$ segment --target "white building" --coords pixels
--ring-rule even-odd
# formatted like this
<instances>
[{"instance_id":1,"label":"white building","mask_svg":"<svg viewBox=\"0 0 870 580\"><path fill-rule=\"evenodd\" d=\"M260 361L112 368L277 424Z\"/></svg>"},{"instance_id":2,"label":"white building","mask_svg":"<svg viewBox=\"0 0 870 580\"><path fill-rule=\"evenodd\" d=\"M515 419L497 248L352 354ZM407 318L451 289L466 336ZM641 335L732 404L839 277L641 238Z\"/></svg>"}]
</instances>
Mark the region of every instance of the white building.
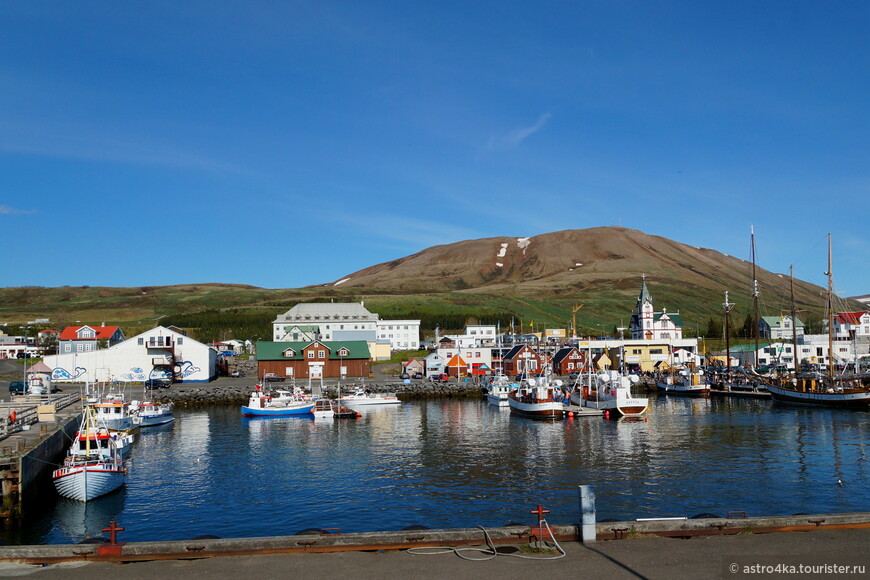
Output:
<instances>
[{"instance_id":1,"label":"white building","mask_svg":"<svg viewBox=\"0 0 870 580\"><path fill-rule=\"evenodd\" d=\"M861 312L842 312L837 314L834 319L834 335L836 339L849 340L862 337L870 337L870 312L865 311Z\"/></svg>"},{"instance_id":2,"label":"white building","mask_svg":"<svg viewBox=\"0 0 870 580\"><path fill-rule=\"evenodd\" d=\"M379 340L385 340L390 342L392 350L419 350L420 346L420 320L377 320L377 336Z\"/></svg>"},{"instance_id":3,"label":"white building","mask_svg":"<svg viewBox=\"0 0 870 580\"><path fill-rule=\"evenodd\" d=\"M496 325L467 325L465 329L465 335L474 339L478 345L485 346L495 346L497 335L497 329Z\"/></svg>"},{"instance_id":4,"label":"white building","mask_svg":"<svg viewBox=\"0 0 870 580\"><path fill-rule=\"evenodd\" d=\"M661 312L655 312L651 295L646 285L644 277L640 294L637 301L636 312L632 315L629 326L632 339L649 340L681 340L683 336L682 329L683 323L679 314L668 313L664 308Z\"/></svg>"},{"instance_id":5,"label":"white building","mask_svg":"<svg viewBox=\"0 0 870 580\"><path fill-rule=\"evenodd\" d=\"M363 340L372 344L382 341L389 341L392 350L419 350L420 320L381 320L378 314L368 311L362 303L330 303L299 303L273 321L273 342L293 342L301 340L344 341Z\"/></svg>"},{"instance_id":6,"label":"white building","mask_svg":"<svg viewBox=\"0 0 870 580\"><path fill-rule=\"evenodd\" d=\"M177 382L208 382L217 376L217 351L202 343L164 327L157 327L106 349L47 356L44 361L52 370L52 382L141 382L151 378L170 378Z\"/></svg>"},{"instance_id":7,"label":"white building","mask_svg":"<svg viewBox=\"0 0 870 580\"><path fill-rule=\"evenodd\" d=\"M827 335L804 335L796 347L789 341L761 342L757 353L753 344L736 345L731 347L731 356L739 360L738 364L742 366L753 366L757 357L758 366L781 366L794 370L796 357L799 365L817 365L821 368L827 368L830 360L828 352L829 344ZM836 364L841 365L853 362L854 352L851 343L847 341L833 341L834 357Z\"/></svg>"},{"instance_id":8,"label":"white building","mask_svg":"<svg viewBox=\"0 0 870 580\"><path fill-rule=\"evenodd\" d=\"M799 340L803 337L805 326L803 322L798 319L793 323L791 315L783 315L781 316L763 316L759 322L759 337L763 339L780 340L791 341L795 334Z\"/></svg>"},{"instance_id":9,"label":"white building","mask_svg":"<svg viewBox=\"0 0 870 580\"><path fill-rule=\"evenodd\" d=\"M443 340L436 352L438 355L446 364L450 362L453 357L457 355L465 362L468 371L477 370L482 364L487 369L492 369L492 356L493 348L489 346L479 346L472 344L469 346L462 346L454 342L452 346L443 346L451 344Z\"/></svg>"}]
</instances>

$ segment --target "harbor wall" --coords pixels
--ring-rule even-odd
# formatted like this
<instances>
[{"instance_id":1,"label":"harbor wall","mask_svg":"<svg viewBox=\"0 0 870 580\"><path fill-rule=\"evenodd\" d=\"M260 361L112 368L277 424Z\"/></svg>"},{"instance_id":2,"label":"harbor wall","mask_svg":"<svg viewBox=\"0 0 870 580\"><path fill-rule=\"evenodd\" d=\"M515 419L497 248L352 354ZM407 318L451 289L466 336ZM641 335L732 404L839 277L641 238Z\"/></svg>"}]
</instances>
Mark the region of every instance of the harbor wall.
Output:
<instances>
[{"instance_id":1,"label":"harbor wall","mask_svg":"<svg viewBox=\"0 0 870 580\"><path fill-rule=\"evenodd\" d=\"M45 438L40 440L33 449L21 456L20 461L19 496L18 508L19 514L37 492L39 483L45 481L46 471L53 471L65 454L81 422L81 414L76 414L71 417L63 419L56 426L56 430ZM50 425L45 423L35 425L35 427Z\"/></svg>"}]
</instances>

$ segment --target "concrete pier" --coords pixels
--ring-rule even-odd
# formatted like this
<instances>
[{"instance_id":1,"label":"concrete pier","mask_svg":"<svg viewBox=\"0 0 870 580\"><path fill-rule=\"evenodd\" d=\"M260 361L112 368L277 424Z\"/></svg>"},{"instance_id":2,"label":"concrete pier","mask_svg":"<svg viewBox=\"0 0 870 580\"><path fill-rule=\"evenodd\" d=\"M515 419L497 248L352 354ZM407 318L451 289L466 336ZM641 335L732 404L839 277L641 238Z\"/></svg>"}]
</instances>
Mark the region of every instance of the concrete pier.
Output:
<instances>
[{"instance_id":1,"label":"concrete pier","mask_svg":"<svg viewBox=\"0 0 870 580\"><path fill-rule=\"evenodd\" d=\"M46 472L53 470L64 455L80 424L81 410L79 394L73 394L32 397L27 396L15 397L10 402L0 401L0 491L2 495L2 507L0 517L8 521L23 518L25 506L39 480L45 477Z\"/></svg>"},{"instance_id":2,"label":"concrete pier","mask_svg":"<svg viewBox=\"0 0 870 580\"><path fill-rule=\"evenodd\" d=\"M137 562L144 561L277 554L405 550L410 548L476 546L499 546L580 541L581 535L580 525L552 525L542 534L537 524L493 528L433 529L343 534L330 529L291 536L227 539L196 539L177 541L123 543L123 531L117 532L117 543L0 547L0 559L37 564L53 564L76 561ZM844 530L870 530L870 513L826 514L792 516L707 518L679 520L600 522L595 524L597 541L648 538L654 537L679 538L765 534L777 532L802 532Z\"/></svg>"}]
</instances>

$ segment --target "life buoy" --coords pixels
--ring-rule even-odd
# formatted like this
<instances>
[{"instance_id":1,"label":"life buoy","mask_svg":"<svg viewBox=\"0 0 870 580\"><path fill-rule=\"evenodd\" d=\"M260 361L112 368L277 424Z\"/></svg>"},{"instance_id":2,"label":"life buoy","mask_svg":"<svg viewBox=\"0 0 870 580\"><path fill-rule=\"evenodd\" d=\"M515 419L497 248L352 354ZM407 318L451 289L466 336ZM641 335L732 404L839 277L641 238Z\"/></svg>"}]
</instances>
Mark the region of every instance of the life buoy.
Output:
<instances>
[{"instance_id":1,"label":"life buoy","mask_svg":"<svg viewBox=\"0 0 870 580\"><path fill-rule=\"evenodd\" d=\"M9 422L10 424L14 424L16 420L16 413L14 410L10 412L9 417Z\"/></svg>"}]
</instances>

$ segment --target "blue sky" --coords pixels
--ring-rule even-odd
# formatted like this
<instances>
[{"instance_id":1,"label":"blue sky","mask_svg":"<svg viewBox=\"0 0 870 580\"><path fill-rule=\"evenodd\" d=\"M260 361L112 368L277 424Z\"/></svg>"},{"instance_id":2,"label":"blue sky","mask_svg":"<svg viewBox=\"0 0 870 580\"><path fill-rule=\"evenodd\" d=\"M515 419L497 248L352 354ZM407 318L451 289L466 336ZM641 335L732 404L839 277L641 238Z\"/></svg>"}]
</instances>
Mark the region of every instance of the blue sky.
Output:
<instances>
[{"instance_id":1,"label":"blue sky","mask_svg":"<svg viewBox=\"0 0 870 580\"><path fill-rule=\"evenodd\" d=\"M796 277L824 285L826 234L833 232L836 288L844 295L870 294L870 195L870 4L863 2L574 1L570 2L197 2L68 2L0 1L0 223L7 247L0 286L145 285L227 281L280 289L329 282L361 268L408 255L434 245L494 236L524 237L566 229L619 225L749 259L749 227L754 224L759 266L783 273L794 263Z\"/></svg>"}]
</instances>

